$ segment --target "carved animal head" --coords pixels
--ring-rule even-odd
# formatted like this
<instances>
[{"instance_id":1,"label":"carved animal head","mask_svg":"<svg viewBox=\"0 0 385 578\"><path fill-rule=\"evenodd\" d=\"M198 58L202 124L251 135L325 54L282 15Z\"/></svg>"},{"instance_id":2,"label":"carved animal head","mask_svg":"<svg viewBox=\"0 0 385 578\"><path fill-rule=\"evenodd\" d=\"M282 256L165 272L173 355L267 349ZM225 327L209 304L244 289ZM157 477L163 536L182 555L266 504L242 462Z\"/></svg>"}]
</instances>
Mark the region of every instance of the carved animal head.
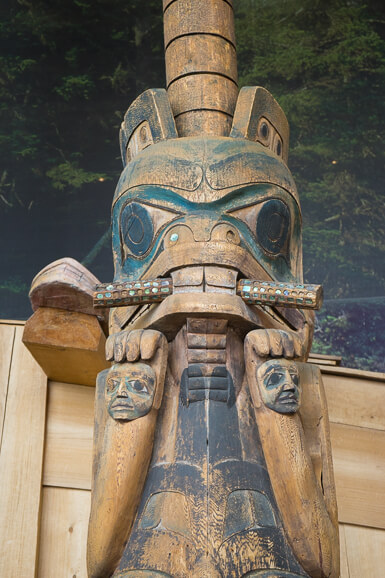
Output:
<instances>
[{"instance_id":1,"label":"carved animal head","mask_svg":"<svg viewBox=\"0 0 385 578\"><path fill-rule=\"evenodd\" d=\"M137 307L112 312L112 328L121 329L127 325L160 328L159 321L169 317L178 309L178 314L198 313L199 305L178 302L178 307L172 304L176 292L234 294L227 304L229 320L232 316L239 322L252 318L250 326L276 326L279 315L267 313L268 320L239 306L235 292L235 282L243 278L294 283L302 283L301 214L296 186L287 165L289 128L285 115L273 97L262 87L247 87L238 92L231 2L220 0L208 2L204 17L199 12L199 2L176 0L164 3L167 90L148 90L136 99L126 113L119 137L124 168L115 192L112 211L113 245L116 282L173 276L174 293L162 303L163 311L157 315L138 314ZM206 309L210 315L210 299L205 295Z\"/></svg>"}]
</instances>

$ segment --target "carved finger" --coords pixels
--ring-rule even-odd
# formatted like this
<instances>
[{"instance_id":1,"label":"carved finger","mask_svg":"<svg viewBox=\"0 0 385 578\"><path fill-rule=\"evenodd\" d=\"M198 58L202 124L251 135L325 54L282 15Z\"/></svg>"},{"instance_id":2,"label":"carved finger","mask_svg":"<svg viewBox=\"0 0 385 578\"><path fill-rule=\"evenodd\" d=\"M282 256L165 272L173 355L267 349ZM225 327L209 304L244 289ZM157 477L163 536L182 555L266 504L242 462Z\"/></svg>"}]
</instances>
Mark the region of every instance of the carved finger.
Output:
<instances>
[{"instance_id":1,"label":"carved finger","mask_svg":"<svg viewBox=\"0 0 385 578\"><path fill-rule=\"evenodd\" d=\"M255 330L249 333L247 337L250 342L257 356L262 357L267 357L270 352L270 344L268 334L266 330L263 329L259 330Z\"/></svg>"},{"instance_id":2,"label":"carved finger","mask_svg":"<svg viewBox=\"0 0 385 578\"><path fill-rule=\"evenodd\" d=\"M109 361L113 361L114 359L114 350L115 334L108 336L105 347L106 360Z\"/></svg>"},{"instance_id":3,"label":"carved finger","mask_svg":"<svg viewBox=\"0 0 385 578\"><path fill-rule=\"evenodd\" d=\"M293 335L294 355L295 357L300 358L304 355L304 346L302 341L297 335Z\"/></svg>"},{"instance_id":4,"label":"carved finger","mask_svg":"<svg viewBox=\"0 0 385 578\"><path fill-rule=\"evenodd\" d=\"M154 355L159 345L162 335L159 331L151 330L145 330L142 334L140 342L140 348L141 358L144 360L150 360Z\"/></svg>"},{"instance_id":5,"label":"carved finger","mask_svg":"<svg viewBox=\"0 0 385 578\"><path fill-rule=\"evenodd\" d=\"M123 331L115 335L114 350L114 360L119 363L125 360L125 346L128 334L130 333L126 331Z\"/></svg>"},{"instance_id":6,"label":"carved finger","mask_svg":"<svg viewBox=\"0 0 385 578\"><path fill-rule=\"evenodd\" d=\"M282 357L283 355L282 331L271 329L267 331L269 339L270 345L270 353L271 357Z\"/></svg>"},{"instance_id":7,"label":"carved finger","mask_svg":"<svg viewBox=\"0 0 385 578\"><path fill-rule=\"evenodd\" d=\"M134 330L129 333L125 346L125 351L126 357L128 362L133 362L138 360L140 356L140 343L143 330Z\"/></svg>"},{"instance_id":8,"label":"carved finger","mask_svg":"<svg viewBox=\"0 0 385 578\"><path fill-rule=\"evenodd\" d=\"M281 334L283 347L283 356L288 359L292 359L294 356L294 338L293 334L282 330Z\"/></svg>"}]
</instances>

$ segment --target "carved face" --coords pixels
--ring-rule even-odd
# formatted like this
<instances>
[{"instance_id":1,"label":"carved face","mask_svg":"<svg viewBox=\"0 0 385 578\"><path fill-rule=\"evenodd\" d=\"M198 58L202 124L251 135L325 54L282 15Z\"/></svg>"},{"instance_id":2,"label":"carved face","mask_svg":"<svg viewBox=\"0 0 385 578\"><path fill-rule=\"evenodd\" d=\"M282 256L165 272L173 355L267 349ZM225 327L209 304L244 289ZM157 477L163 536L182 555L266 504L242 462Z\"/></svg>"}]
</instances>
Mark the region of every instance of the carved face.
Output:
<instances>
[{"instance_id":1,"label":"carved face","mask_svg":"<svg viewBox=\"0 0 385 578\"><path fill-rule=\"evenodd\" d=\"M141 152L123 171L115 195L113 210L113 243L116 280L131 280L164 276L181 267L203 265L218 265L238 271L244 277L300 282L302 274L301 247L301 217L295 185L291 175L284 163L258 143L232 138L182 138L159 143Z\"/></svg>"},{"instance_id":2,"label":"carved face","mask_svg":"<svg viewBox=\"0 0 385 578\"><path fill-rule=\"evenodd\" d=\"M156 378L154 370L148 365L141 363L123 363L113 365L106 375L105 382L105 396L108 406L108 411L111 417L117 420L132 420L146 415L150 410L152 406L155 392Z\"/></svg>"},{"instance_id":3,"label":"carved face","mask_svg":"<svg viewBox=\"0 0 385 578\"><path fill-rule=\"evenodd\" d=\"M258 368L257 375L257 379L262 400L266 406L275 411L281 413L294 413L300 408L299 372L295 364L289 360L283 359L268 360Z\"/></svg>"}]
</instances>

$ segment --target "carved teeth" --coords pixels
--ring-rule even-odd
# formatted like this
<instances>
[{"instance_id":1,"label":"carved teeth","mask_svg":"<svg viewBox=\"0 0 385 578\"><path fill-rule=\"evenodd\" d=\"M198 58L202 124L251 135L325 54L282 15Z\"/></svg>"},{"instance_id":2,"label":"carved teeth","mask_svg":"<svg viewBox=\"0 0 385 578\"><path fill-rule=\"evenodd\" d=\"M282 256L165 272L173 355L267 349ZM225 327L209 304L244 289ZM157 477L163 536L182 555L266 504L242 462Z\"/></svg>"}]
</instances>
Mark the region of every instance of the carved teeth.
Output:
<instances>
[{"instance_id":1,"label":"carved teeth","mask_svg":"<svg viewBox=\"0 0 385 578\"><path fill-rule=\"evenodd\" d=\"M191 266L175 271L171 273L174 289L174 293L195 293L200 292L211 293L209 292L235 294L236 290L236 280L238 272L236 270L217 266Z\"/></svg>"}]
</instances>

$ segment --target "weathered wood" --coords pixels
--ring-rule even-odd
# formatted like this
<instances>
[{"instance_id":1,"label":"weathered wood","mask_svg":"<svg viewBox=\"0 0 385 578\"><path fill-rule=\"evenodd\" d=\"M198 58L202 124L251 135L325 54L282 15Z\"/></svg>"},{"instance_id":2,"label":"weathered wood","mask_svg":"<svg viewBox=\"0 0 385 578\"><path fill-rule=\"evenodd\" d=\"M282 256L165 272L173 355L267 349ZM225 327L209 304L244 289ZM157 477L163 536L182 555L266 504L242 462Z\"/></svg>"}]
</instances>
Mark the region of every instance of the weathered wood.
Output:
<instances>
[{"instance_id":1,"label":"weathered wood","mask_svg":"<svg viewBox=\"0 0 385 578\"><path fill-rule=\"evenodd\" d=\"M230 78L235 83L237 83L237 74L236 53L234 45L224 38L219 36L207 35L198 35L194 34L193 36L179 36L166 48L166 58L167 66L166 70L167 78L167 88L173 82L179 78L192 73L207 73L209 72Z\"/></svg>"},{"instance_id":2,"label":"weathered wood","mask_svg":"<svg viewBox=\"0 0 385 578\"><path fill-rule=\"evenodd\" d=\"M244 87L240 91L234 115L233 123L230 135L235 138L246 138L260 143L264 146L270 149L273 153L282 158L287 162L288 156L289 134L289 126L284 113L278 104L269 92L265 89L261 87Z\"/></svg>"},{"instance_id":3,"label":"weathered wood","mask_svg":"<svg viewBox=\"0 0 385 578\"><path fill-rule=\"evenodd\" d=\"M339 576L337 522L337 514L327 419L324 396L319 376L312 375L310 366L303 366L305 373L300 371L301 417L289 406L287 410L282 408L283 403L288 403L290 398L282 397L286 389L279 390L283 400L279 405L278 398L272 402L266 396L268 387L273 388L273 385L262 385L265 381L265 366L270 367L272 362L262 360L270 355L264 344L264 332L256 331L248 334L245 344L247 377L256 414L262 446L275 497L277 501L289 541L303 568L311 575ZM280 377L285 367L291 368L287 361L277 360L269 371L275 371ZM292 398L298 408L299 401L294 395L294 388ZM280 383L276 380L271 382L277 389Z\"/></svg>"},{"instance_id":4,"label":"weathered wood","mask_svg":"<svg viewBox=\"0 0 385 578\"><path fill-rule=\"evenodd\" d=\"M106 323L106 317L104 313L94 309L92 299L94 288L100 281L80 263L71 258L64 258L56 261L43 268L35 277L32 282L29 294L32 307L35 312L40 307L57 308L81 312L90 315L98 315L102 323Z\"/></svg>"},{"instance_id":5,"label":"weathered wood","mask_svg":"<svg viewBox=\"0 0 385 578\"><path fill-rule=\"evenodd\" d=\"M286 164L288 152L288 121L270 93L258 86L237 91L233 10L231 0L164 0L167 91L150 90L138 97L126 113L120 135L124 168L113 199L112 230L115 278L96 293L96 301L112 309L105 356L112 365L97 375L91 510L88 537L88 570L90 578L161 575L182 578L267 575L337 578L339 571L337 515L326 402L319 370L305 363L311 344L314 322L313 308L321 302L321 287L303 285L301 215L297 190ZM25 328L25 340L52 377L79 382L79 372L91 374L85 367L86 352L99 363L104 340L94 324L91 338L80 333L90 321L72 312L39 309ZM47 478L57 484L53 454L71 420L67 411L59 419L51 408L64 404L64 387L53 384L50 399L51 417L48 425ZM66 365L78 364L78 375L57 372L64 358Z\"/></svg>"},{"instance_id":6,"label":"weathered wood","mask_svg":"<svg viewBox=\"0 0 385 578\"><path fill-rule=\"evenodd\" d=\"M204 134L225 136L229 134L238 93L233 10L229 2L222 0L177 0L164 6L164 25L167 89L179 136L190 136Z\"/></svg>"},{"instance_id":7,"label":"weathered wood","mask_svg":"<svg viewBox=\"0 0 385 578\"><path fill-rule=\"evenodd\" d=\"M136 512L141 496L151 456L157 415L162 398L167 359L167 343L164 336L154 331L143 332L139 331L131 333L131 349L127 349L123 356L129 361L135 361L136 356L147 361L147 367L155 372L155 394L145 413L129 417L108 413L106 405L106 388L108 381L108 371L103 372L98 376L95 407L98 427L95 433L93 474L93 496L88 537L87 563L90 576L104 578L114 570L123 552ZM125 397L121 397L121 403L133 403L135 408L138 404L137 396L128 393ZM115 338L115 347L119 346L124 335ZM129 365L125 372L130 372ZM132 363L133 368L139 364ZM114 371L114 365L109 372Z\"/></svg>"},{"instance_id":8,"label":"weathered wood","mask_svg":"<svg viewBox=\"0 0 385 578\"><path fill-rule=\"evenodd\" d=\"M40 506L46 403L47 379L43 372L21 341L23 327L17 327L9 377L8 391L0 458L0 485L1 489L0 500L0 575L24 578L32 578L36 575L37 565L37 554L40 514Z\"/></svg>"},{"instance_id":9,"label":"weathered wood","mask_svg":"<svg viewBox=\"0 0 385 578\"><path fill-rule=\"evenodd\" d=\"M79 312L53 308L43 307L38 309L25 325L23 336L23 342L43 369L46 374L50 379L72 383L78 383L86 385L94 385L98 372L109 366L105 359L105 338L104 333L96 317Z\"/></svg>"},{"instance_id":10,"label":"weathered wood","mask_svg":"<svg viewBox=\"0 0 385 578\"><path fill-rule=\"evenodd\" d=\"M44 487L42 498L42 514L39 549L39 559L38 574L39 578L66 577L87 578L86 561L86 551L85 546L87 538L87 530L90 507L90 492L86 491L58 488Z\"/></svg>"}]
</instances>

